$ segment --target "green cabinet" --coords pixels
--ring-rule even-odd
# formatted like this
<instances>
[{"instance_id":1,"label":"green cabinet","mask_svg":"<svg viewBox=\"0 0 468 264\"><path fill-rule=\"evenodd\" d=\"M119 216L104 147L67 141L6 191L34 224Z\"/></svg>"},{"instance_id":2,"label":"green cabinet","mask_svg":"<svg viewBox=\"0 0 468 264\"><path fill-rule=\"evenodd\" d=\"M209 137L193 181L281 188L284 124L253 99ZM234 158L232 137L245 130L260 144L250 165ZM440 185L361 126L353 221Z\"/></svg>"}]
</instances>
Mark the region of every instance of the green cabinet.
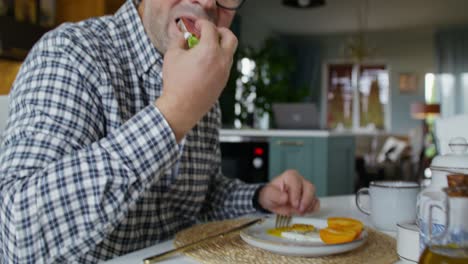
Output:
<instances>
[{"instance_id":1,"label":"green cabinet","mask_svg":"<svg viewBox=\"0 0 468 264\"><path fill-rule=\"evenodd\" d=\"M269 140L270 145L269 158L269 176L270 180L277 176L288 169L294 169L298 171L316 186L318 196L324 196L346 194L351 194L354 190L354 148L354 136L341 136L311 137L271 137Z\"/></svg>"}]
</instances>

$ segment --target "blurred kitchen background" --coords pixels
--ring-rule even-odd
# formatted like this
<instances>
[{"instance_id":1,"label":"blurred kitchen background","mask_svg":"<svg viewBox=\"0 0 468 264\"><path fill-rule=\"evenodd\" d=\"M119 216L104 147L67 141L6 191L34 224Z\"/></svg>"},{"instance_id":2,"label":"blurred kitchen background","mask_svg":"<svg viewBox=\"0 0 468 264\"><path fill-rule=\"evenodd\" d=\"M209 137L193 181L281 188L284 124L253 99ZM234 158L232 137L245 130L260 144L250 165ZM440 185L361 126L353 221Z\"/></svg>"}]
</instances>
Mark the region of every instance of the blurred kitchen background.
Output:
<instances>
[{"instance_id":1,"label":"blurred kitchen background","mask_svg":"<svg viewBox=\"0 0 468 264\"><path fill-rule=\"evenodd\" d=\"M223 115L223 127L221 134L224 174L251 182L264 182L286 169L296 169L316 184L319 195L347 194L368 185L370 180L395 179L420 181L431 177L428 166L440 147L434 137L433 122L437 118L468 114L468 0L247 0L236 16L232 28L240 42L229 82L220 99ZM124 0L0 0L0 132L4 128L8 111L8 92L24 57L35 42L46 32L64 22L76 21L90 17L114 13Z\"/></svg>"}]
</instances>

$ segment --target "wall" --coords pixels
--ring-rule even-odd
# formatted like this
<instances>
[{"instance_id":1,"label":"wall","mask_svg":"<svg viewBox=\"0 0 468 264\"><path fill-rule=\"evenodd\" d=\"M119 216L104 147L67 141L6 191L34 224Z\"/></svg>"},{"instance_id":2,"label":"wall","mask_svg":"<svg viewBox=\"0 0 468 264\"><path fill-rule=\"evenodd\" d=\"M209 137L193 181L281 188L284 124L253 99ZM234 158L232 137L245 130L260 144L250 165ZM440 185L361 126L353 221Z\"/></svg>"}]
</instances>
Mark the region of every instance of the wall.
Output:
<instances>
[{"instance_id":1,"label":"wall","mask_svg":"<svg viewBox=\"0 0 468 264\"><path fill-rule=\"evenodd\" d=\"M6 121L8 116L8 96L6 96L2 95L1 97L0 95L0 145L1 143L2 135L6 125Z\"/></svg>"},{"instance_id":2,"label":"wall","mask_svg":"<svg viewBox=\"0 0 468 264\"><path fill-rule=\"evenodd\" d=\"M0 145L1 142L3 131L6 125L6 121L8 116L8 93L10 92L10 88L12 84L21 65L21 63L19 62L3 60L0 60Z\"/></svg>"}]
</instances>

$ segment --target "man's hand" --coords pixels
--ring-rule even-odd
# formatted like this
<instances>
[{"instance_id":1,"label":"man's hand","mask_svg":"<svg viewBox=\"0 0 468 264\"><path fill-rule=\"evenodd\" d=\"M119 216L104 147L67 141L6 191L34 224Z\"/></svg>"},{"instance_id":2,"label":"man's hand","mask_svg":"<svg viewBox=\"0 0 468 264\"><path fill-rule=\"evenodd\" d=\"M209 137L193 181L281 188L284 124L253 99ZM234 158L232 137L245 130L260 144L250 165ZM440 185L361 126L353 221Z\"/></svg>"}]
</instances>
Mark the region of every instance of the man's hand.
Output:
<instances>
[{"instance_id":1,"label":"man's hand","mask_svg":"<svg viewBox=\"0 0 468 264\"><path fill-rule=\"evenodd\" d=\"M229 75L233 60L233 55L237 47L238 41L234 34L226 28L218 28L212 23L206 20L198 20L196 26L200 29L201 35L199 44L191 49L187 49L186 42L182 35L172 43L165 55L163 69L164 86L161 97L156 100L156 105L166 118L175 134L178 141L211 109L226 85Z\"/></svg>"},{"instance_id":2,"label":"man's hand","mask_svg":"<svg viewBox=\"0 0 468 264\"><path fill-rule=\"evenodd\" d=\"M308 181L295 170L288 170L279 176L262 188L259 194L259 203L263 208L268 210L277 214L286 215L298 214L301 215L319 210L320 206L320 201L315 195L315 188L313 184Z\"/></svg>"}]
</instances>

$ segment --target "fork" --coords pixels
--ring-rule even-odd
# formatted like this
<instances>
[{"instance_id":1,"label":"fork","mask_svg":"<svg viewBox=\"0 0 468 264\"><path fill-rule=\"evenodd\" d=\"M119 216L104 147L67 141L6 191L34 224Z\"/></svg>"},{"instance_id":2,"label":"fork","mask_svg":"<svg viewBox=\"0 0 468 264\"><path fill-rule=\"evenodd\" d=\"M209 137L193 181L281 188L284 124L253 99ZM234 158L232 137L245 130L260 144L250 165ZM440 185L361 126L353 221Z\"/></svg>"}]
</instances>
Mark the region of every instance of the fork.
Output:
<instances>
[{"instance_id":1,"label":"fork","mask_svg":"<svg viewBox=\"0 0 468 264\"><path fill-rule=\"evenodd\" d=\"M285 215L281 215L277 214L276 217L275 224L275 228L287 227L291 223L292 217L290 216Z\"/></svg>"}]
</instances>

